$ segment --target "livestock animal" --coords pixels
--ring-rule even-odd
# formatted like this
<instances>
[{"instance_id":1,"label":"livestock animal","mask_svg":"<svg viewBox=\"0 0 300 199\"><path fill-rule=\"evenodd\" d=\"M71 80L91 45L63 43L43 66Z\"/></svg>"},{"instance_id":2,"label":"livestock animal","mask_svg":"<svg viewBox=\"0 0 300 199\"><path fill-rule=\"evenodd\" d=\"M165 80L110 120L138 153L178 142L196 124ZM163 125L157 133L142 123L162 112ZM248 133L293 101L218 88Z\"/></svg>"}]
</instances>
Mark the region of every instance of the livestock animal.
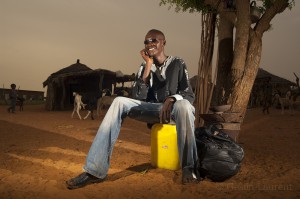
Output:
<instances>
[{"instance_id":1,"label":"livestock animal","mask_svg":"<svg viewBox=\"0 0 300 199\"><path fill-rule=\"evenodd\" d=\"M82 119L81 115L80 114L80 110L83 109L87 109L88 111L88 113L82 118L85 119L87 119L88 116L91 115L91 119L94 120L94 117L93 112L96 106L97 100L98 97L93 95L88 94L82 95L79 94L75 92L73 92L74 100L74 108L71 117L73 118L75 111L80 119Z\"/></svg>"},{"instance_id":2,"label":"livestock animal","mask_svg":"<svg viewBox=\"0 0 300 199\"><path fill-rule=\"evenodd\" d=\"M111 105L113 101L117 96L118 95L113 95L109 96L103 96L97 100L97 116L100 116L102 111L105 107L109 107Z\"/></svg>"},{"instance_id":3,"label":"livestock animal","mask_svg":"<svg viewBox=\"0 0 300 199\"><path fill-rule=\"evenodd\" d=\"M103 89L102 92L102 96L111 96L112 94L110 90L108 89Z\"/></svg>"},{"instance_id":4,"label":"livestock animal","mask_svg":"<svg viewBox=\"0 0 300 199\"><path fill-rule=\"evenodd\" d=\"M22 97L17 97L16 106L19 106L19 111L23 111L24 103L25 99Z\"/></svg>"},{"instance_id":5,"label":"livestock animal","mask_svg":"<svg viewBox=\"0 0 300 199\"><path fill-rule=\"evenodd\" d=\"M282 97L278 94L280 93L276 93L274 96L275 99L279 101L281 108L281 113L284 114L284 111L285 107L288 107L291 114L293 113L293 108L294 102L293 100L291 91L288 91L285 96L286 97Z\"/></svg>"},{"instance_id":6,"label":"livestock animal","mask_svg":"<svg viewBox=\"0 0 300 199\"><path fill-rule=\"evenodd\" d=\"M116 96L117 95L113 95L111 91L108 89L103 89L102 92L102 97L97 100L97 116L99 117L101 113L101 112L104 108L109 107L112 103L112 102Z\"/></svg>"}]
</instances>

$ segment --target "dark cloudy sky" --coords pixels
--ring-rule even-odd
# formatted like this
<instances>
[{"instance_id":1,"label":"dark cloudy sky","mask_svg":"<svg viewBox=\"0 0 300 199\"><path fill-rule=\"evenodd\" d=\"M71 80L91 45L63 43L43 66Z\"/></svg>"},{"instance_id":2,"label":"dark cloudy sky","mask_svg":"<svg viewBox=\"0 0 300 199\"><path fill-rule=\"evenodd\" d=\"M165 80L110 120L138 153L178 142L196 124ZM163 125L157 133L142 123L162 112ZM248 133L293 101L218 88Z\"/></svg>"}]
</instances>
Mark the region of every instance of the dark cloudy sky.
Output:
<instances>
[{"instance_id":1,"label":"dark cloudy sky","mask_svg":"<svg viewBox=\"0 0 300 199\"><path fill-rule=\"evenodd\" d=\"M80 59L82 63L93 69L103 68L115 71L120 70L124 73L129 74L136 72L142 60L138 52L143 48L144 36L148 30L154 28L162 30L165 34L167 39L166 54L182 57L187 64L191 76L196 75L200 49L201 15L197 13L175 13L173 9L169 10L166 6L159 6L159 0L83 0L0 0L0 22L1 26L0 39L0 79L1 87L8 88L13 81L20 89L35 90L43 90L42 83L50 74L70 65ZM271 30L265 33L263 39L263 50L261 64L262 68L274 74L285 78L294 81L293 71L300 75L300 38L300 6L296 1L296 6L291 10L276 16L272 22L273 26Z\"/></svg>"}]
</instances>

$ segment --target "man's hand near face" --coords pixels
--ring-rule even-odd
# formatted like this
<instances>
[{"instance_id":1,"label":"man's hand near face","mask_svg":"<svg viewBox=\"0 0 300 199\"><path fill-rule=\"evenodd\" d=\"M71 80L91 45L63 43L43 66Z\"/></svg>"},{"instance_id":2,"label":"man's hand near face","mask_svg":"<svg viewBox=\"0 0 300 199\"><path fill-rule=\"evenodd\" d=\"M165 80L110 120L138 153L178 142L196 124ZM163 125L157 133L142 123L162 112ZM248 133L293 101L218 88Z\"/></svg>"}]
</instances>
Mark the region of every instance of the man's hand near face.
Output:
<instances>
[{"instance_id":1,"label":"man's hand near face","mask_svg":"<svg viewBox=\"0 0 300 199\"><path fill-rule=\"evenodd\" d=\"M142 49L140 52L140 53L142 57L145 61L146 62L144 74L143 73L142 80L145 82L143 83L148 83L149 79L150 79L150 75L148 74L150 74L151 66L153 63L153 58L149 57L146 52L146 49Z\"/></svg>"}]
</instances>

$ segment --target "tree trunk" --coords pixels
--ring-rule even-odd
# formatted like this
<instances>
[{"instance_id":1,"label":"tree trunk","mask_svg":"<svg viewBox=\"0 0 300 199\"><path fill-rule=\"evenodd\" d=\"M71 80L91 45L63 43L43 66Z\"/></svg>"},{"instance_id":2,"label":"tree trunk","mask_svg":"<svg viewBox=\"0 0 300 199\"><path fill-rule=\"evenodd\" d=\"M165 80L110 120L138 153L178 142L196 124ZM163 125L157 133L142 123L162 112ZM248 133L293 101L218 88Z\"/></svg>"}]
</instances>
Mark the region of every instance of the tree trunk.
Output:
<instances>
[{"instance_id":1,"label":"tree trunk","mask_svg":"<svg viewBox=\"0 0 300 199\"><path fill-rule=\"evenodd\" d=\"M243 116L245 115L245 111L246 111L250 95L256 76L258 70L261 57L262 45L261 35L256 34L254 31L251 31L249 43L249 47L245 64L244 71L237 84L238 86L233 87L232 92L232 111L235 112L241 112Z\"/></svg>"},{"instance_id":2,"label":"tree trunk","mask_svg":"<svg viewBox=\"0 0 300 199\"><path fill-rule=\"evenodd\" d=\"M218 48L217 69L217 77L225 77L229 75L227 74L230 74L233 57L233 30L234 26L233 23L228 20L224 15L226 15L226 12L225 12L221 14L220 13L220 17L218 29L218 35L219 41ZM228 79L224 78L217 78L216 86L214 90L212 105L219 105L226 104L227 100L225 98L223 91L228 90L228 85L226 81Z\"/></svg>"},{"instance_id":3,"label":"tree trunk","mask_svg":"<svg viewBox=\"0 0 300 199\"><path fill-rule=\"evenodd\" d=\"M236 6L237 4L237 12L236 33L234 49L239 49L234 51L234 58L231 69L229 87L230 85L230 89L226 91L226 98L228 98L228 103L233 105L234 106L232 98L234 97L232 96L234 91L231 89L237 89L240 85L243 74L246 61L247 51L248 47L250 24L251 24L250 19L250 13L249 8L250 6L248 1L237 1Z\"/></svg>"}]
</instances>

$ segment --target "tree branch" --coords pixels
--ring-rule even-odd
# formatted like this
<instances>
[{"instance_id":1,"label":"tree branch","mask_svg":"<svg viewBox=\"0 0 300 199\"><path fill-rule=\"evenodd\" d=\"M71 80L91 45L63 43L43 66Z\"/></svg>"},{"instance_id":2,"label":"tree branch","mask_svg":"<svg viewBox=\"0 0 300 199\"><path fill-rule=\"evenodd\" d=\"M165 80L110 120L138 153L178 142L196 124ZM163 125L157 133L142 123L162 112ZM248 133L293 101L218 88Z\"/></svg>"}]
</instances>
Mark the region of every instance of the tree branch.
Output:
<instances>
[{"instance_id":1,"label":"tree branch","mask_svg":"<svg viewBox=\"0 0 300 199\"><path fill-rule=\"evenodd\" d=\"M272 1L271 6L268 8L267 8L265 12L257 24L256 23L255 31L259 34L263 35L263 33L269 29L271 20L278 14L284 11L289 5L288 0L275 0L277 1Z\"/></svg>"}]
</instances>

